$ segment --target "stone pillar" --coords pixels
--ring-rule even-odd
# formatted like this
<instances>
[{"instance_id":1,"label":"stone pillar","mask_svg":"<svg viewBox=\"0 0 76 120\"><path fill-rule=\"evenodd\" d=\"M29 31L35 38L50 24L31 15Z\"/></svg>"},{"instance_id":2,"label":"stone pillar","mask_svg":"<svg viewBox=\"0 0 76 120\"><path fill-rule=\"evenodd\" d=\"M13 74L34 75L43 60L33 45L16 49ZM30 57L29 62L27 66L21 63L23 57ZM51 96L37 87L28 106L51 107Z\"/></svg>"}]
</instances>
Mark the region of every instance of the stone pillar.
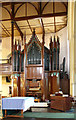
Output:
<instances>
[{"instance_id":1,"label":"stone pillar","mask_svg":"<svg viewBox=\"0 0 76 120\"><path fill-rule=\"evenodd\" d=\"M76 98L76 2L75 0L74 7L74 86L73 84L74 88L74 95Z\"/></svg>"},{"instance_id":2,"label":"stone pillar","mask_svg":"<svg viewBox=\"0 0 76 120\"><path fill-rule=\"evenodd\" d=\"M70 95L74 96L75 98L76 94L76 2L68 2L68 35L70 50Z\"/></svg>"},{"instance_id":3,"label":"stone pillar","mask_svg":"<svg viewBox=\"0 0 76 120\"><path fill-rule=\"evenodd\" d=\"M0 66L2 66L1 63L2 65L2 39L0 37ZM2 91L2 73L0 71L0 91ZM2 68L3 67L1 67L1 68Z\"/></svg>"},{"instance_id":4,"label":"stone pillar","mask_svg":"<svg viewBox=\"0 0 76 120\"><path fill-rule=\"evenodd\" d=\"M0 71L0 120L2 117L2 73ZM0 28L0 65L2 62L2 39L1 32L2 34L2 29ZM2 18L2 4L0 2L0 21ZM1 26L1 20L0 22L0 26Z\"/></svg>"}]
</instances>

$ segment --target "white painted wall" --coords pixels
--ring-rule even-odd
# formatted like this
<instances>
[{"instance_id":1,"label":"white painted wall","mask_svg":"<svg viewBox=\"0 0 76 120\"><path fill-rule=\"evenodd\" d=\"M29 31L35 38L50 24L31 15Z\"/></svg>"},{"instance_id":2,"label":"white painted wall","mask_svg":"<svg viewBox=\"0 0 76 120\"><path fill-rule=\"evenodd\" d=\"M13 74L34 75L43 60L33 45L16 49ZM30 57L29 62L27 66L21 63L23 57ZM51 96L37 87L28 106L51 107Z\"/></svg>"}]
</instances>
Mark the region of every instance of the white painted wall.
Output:
<instances>
[{"instance_id":1,"label":"white painted wall","mask_svg":"<svg viewBox=\"0 0 76 120\"><path fill-rule=\"evenodd\" d=\"M62 63L64 56L65 58L65 69L69 74L69 46L68 33L67 27L65 27L65 28L61 30L58 32L57 33L58 37L59 35L60 41L60 65Z\"/></svg>"},{"instance_id":2,"label":"white painted wall","mask_svg":"<svg viewBox=\"0 0 76 120\"><path fill-rule=\"evenodd\" d=\"M0 42L0 63L2 63L2 60L1 62L2 58L2 42ZM2 90L2 75L0 75L0 91L3 91ZM2 92L0 92L0 93L1 93Z\"/></svg>"},{"instance_id":3,"label":"white painted wall","mask_svg":"<svg viewBox=\"0 0 76 120\"><path fill-rule=\"evenodd\" d=\"M13 85L12 84L12 82L6 82L6 76L3 76L2 79L2 96L9 96L9 86Z\"/></svg>"},{"instance_id":4,"label":"white painted wall","mask_svg":"<svg viewBox=\"0 0 76 120\"><path fill-rule=\"evenodd\" d=\"M8 54L12 53L11 52L11 38L9 37L5 38L3 38L2 41L2 59L7 59Z\"/></svg>"}]
</instances>

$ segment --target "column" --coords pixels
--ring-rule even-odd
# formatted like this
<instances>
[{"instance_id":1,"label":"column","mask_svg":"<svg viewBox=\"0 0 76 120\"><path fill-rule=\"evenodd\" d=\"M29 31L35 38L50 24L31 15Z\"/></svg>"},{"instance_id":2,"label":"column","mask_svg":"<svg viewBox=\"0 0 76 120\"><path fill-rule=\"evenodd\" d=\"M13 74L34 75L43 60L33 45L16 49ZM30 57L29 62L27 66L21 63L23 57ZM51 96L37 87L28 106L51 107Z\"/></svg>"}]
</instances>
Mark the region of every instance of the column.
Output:
<instances>
[{"instance_id":1,"label":"column","mask_svg":"<svg viewBox=\"0 0 76 120\"><path fill-rule=\"evenodd\" d=\"M0 71L0 120L2 117L2 73ZM0 28L0 64L2 64L2 39L1 32L2 34L2 29ZM0 21L2 18L2 4L0 4ZM0 26L1 26L1 20L0 22Z\"/></svg>"},{"instance_id":2,"label":"column","mask_svg":"<svg viewBox=\"0 0 76 120\"><path fill-rule=\"evenodd\" d=\"M68 5L68 35L70 50L70 94L75 97L76 97L76 2L69 2Z\"/></svg>"}]
</instances>

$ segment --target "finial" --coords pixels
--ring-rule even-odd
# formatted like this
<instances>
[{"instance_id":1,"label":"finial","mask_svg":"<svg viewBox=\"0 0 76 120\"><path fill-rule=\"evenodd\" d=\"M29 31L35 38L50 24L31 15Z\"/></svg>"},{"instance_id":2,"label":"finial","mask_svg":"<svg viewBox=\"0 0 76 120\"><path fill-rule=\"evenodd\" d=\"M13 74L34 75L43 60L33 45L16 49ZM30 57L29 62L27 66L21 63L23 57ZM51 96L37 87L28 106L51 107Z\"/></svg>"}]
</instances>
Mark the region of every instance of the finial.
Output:
<instances>
[{"instance_id":1,"label":"finial","mask_svg":"<svg viewBox=\"0 0 76 120\"><path fill-rule=\"evenodd\" d=\"M55 41L55 34L54 36L54 43Z\"/></svg>"},{"instance_id":2,"label":"finial","mask_svg":"<svg viewBox=\"0 0 76 120\"><path fill-rule=\"evenodd\" d=\"M17 50L17 43L15 38L15 42L14 49Z\"/></svg>"},{"instance_id":3,"label":"finial","mask_svg":"<svg viewBox=\"0 0 76 120\"><path fill-rule=\"evenodd\" d=\"M57 41L59 45L59 37L57 35Z\"/></svg>"},{"instance_id":4,"label":"finial","mask_svg":"<svg viewBox=\"0 0 76 120\"><path fill-rule=\"evenodd\" d=\"M18 46L20 42L19 41L18 39Z\"/></svg>"},{"instance_id":5,"label":"finial","mask_svg":"<svg viewBox=\"0 0 76 120\"><path fill-rule=\"evenodd\" d=\"M35 35L35 28L33 28L33 35Z\"/></svg>"},{"instance_id":6,"label":"finial","mask_svg":"<svg viewBox=\"0 0 76 120\"><path fill-rule=\"evenodd\" d=\"M17 45L16 42L16 38L15 41L15 45Z\"/></svg>"},{"instance_id":7,"label":"finial","mask_svg":"<svg viewBox=\"0 0 76 120\"><path fill-rule=\"evenodd\" d=\"M52 35L50 38L50 43L52 43Z\"/></svg>"}]
</instances>

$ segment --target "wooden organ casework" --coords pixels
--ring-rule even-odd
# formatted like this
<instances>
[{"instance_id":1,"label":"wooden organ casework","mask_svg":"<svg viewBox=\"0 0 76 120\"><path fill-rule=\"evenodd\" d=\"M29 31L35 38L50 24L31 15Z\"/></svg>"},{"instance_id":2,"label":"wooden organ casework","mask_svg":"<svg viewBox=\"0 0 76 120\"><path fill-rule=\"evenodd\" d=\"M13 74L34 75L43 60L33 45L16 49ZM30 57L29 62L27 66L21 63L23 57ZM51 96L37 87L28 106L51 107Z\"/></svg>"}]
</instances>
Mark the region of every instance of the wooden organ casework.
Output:
<instances>
[{"instance_id":1,"label":"wooden organ casework","mask_svg":"<svg viewBox=\"0 0 76 120\"><path fill-rule=\"evenodd\" d=\"M58 92L60 87L60 80L59 75L60 77L59 64L59 59L60 47L59 38L57 35L57 42L55 36L54 35L54 41L52 37L51 36L50 43L50 66L51 70L49 72L49 93L51 94L55 94L55 92Z\"/></svg>"},{"instance_id":2,"label":"wooden organ casework","mask_svg":"<svg viewBox=\"0 0 76 120\"><path fill-rule=\"evenodd\" d=\"M38 98L42 100L49 99L50 94L55 94L55 92L58 92L60 87L62 88L63 92L64 93L65 93L63 87L64 80L61 80L60 75L61 77L61 73L59 69L59 58L60 48L59 37L57 37L57 41L55 36L54 35L54 40L51 36L50 43L50 49L44 46L44 35L43 33L43 38L42 43L40 42L35 33L35 29L29 42L26 45L26 37L25 35L24 42L24 48L21 52L21 46L19 41L18 44L15 40L15 43L13 53L13 71L12 76L13 82L13 95L11 96L33 96ZM67 83L68 85L68 82ZM69 90L69 87L68 88Z\"/></svg>"},{"instance_id":3,"label":"wooden organ casework","mask_svg":"<svg viewBox=\"0 0 76 120\"><path fill-rule=\"evenodd\" d=\"M12 56L13 61L12 64L13 62L12 67L12 72L13 70L12 74L12 78L13 82L12 87L13 85L13 91L12 96L21 96L20 90L20 86L21 80L20 81L21 71L21 46L19 42L18 40L18 43L15 39L15 43L13 49L13 58Z\"/></svg>"},{"instance_id":4,"label":"wooden organ casework","mask_svg":"<svg viewBox=\"0 0 76 120\"><path fill-rule=\"evenodd\" d=\"M13 96L33 96L39 98L43 100L47 97L48 91L48 87L47 89L45 88L49 86L46 85L45 76L44 78L45 74L46 74L46 76L48 81L48 77L47 72L45 73L46 72L44 71L49 71L49 49L44 46L44 33L43 35L43 39L42 43L39 41L35 33L35 30L34 30L31 38L29 42L26 45L26 37L24 40L24 50L21 51L21 48L19 43L19 41L17 46L16 41L15 42L13 56ZM46 93L45 91L46 89Z\"/></svg>"},{"instance_id":5,"label":"wooden organ casework","mask_svg":"<svg viewBox=\"0 0 76 120\"><path fill-rule=\"evenodd\" d=\"M60 86L64 94L69 94L70 96L70 81L68 73L65 71L65 56L63 59L63 64L62 62L61 66L60 70L61 68L60 75Z\"/></svg>"},{"instance_id":6,"label":"wooden organ casework","mask_svg":"<svg viewBox=\"0 0 76 120\"><path fill-rule=\"evenodd\" d=\"M34 30L31 38L29 42L28 43L27 45L25 40L24 56L25 54L25 66L24 64L25 68L25 76L26 84L25 82L26 86L25 84L26 88L26 96L33 96L39 98L43 100L45 99L45 79L44 81L45 70L49 70L49 58L48 54L49 50L44 46L44 35L43 38L43 42L41 43L38 39L35 33L35 30ZM48 60L46 63L47 58Z\"/></svg>"}]
</instances>

